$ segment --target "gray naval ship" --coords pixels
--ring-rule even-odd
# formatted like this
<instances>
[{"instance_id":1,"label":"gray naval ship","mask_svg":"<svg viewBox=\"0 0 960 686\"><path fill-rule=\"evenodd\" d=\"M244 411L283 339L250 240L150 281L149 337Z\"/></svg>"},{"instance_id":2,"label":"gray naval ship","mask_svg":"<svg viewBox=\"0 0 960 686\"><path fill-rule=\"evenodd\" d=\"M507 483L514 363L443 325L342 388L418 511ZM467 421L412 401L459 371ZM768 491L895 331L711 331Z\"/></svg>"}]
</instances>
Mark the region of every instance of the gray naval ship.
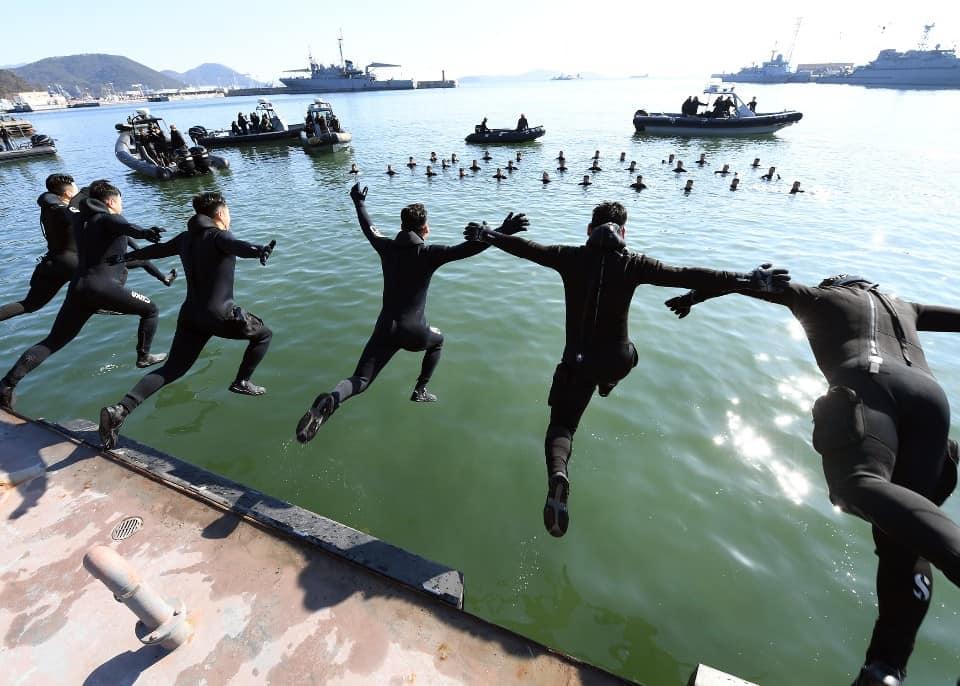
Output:
<instances>
[{"instance_id":1,"label":"gray naval ship","mask_svg":"<svg viewBox=\"0 0 960 686\"><path fill-rule=\"evenodd\" d=\"M933 49L926 49L927 37L934 24L924 26L923 36L917 49L900 52L894 49L886 49L881 51L876 59L866 65L860 66L847 73L819 77L817 83L842 84L909 89L914 88L960 88L960 62L954 49L942 49L938 43Z\"/></svg>"},{"instance_id":2,"label":"gray naval ship","mask_svg":"<svg viewBox=\"0 0 960 686\"><path fill-rule=\"evenodd\" d=\"M765 61L759 66L745 67L735 73L727 73L713 74L712 78L720 78L723 82L776 84L789 83L808 83L811 79L811 71L791 71L789 63L782 54L772 54L770 60Z\"/></svg>"},{"instance_id":3,"label":"gray naval ship","mask_svg":"<svg viewBox=\"0 0 960 686\"><path fill-rule=\"evenodd\" d=\"M339 40L341 63L337 65L322 66L310 54L309 59L310 68L291 70L285 73L309 73L309 75L283 77L279 79L290 91L309 93L321 93L363 91L404 90L414 89L416 85L412 79L379 79L370 69L397 67L401 65L374 62L368 65L362 70L355 67L351 60L343 60L342 35Z\"/></svg>"}]
</instances>

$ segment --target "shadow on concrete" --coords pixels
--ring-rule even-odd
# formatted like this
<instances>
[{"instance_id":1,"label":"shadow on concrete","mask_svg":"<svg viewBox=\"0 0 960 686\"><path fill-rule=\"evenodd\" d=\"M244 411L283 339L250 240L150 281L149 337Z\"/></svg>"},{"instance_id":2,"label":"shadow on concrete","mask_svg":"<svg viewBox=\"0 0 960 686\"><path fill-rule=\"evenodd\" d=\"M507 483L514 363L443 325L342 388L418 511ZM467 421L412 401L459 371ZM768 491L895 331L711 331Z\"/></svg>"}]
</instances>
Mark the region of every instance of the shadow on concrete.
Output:
<instances>
[{"instance_id":1,"label":"shadow on concrete","mask_svg":"<svg viewBox=\"0 0 960 686\"><path fill-rule=\"evenodd\" d=\"M144 646L135 652L127 651L112 658L98 667L90 673L83 683L83 686L132 686L139 678L142 672L157 662L169 652L165 649L154 645L152 646Z\"/></svg>"},{"instance_id":2,"label":"shadow on concrete","mask_svg":"<svg viewBox=\"0 0 960 686\"><path fill-rule=\"evenodd\" d=\"M223 515L209 524L203 529L201 534L203 538L212 539L224 539L231 535L241 523L241 515L251 509L263 499L257 494L245 491L234 501L231 511L223 513Z\"/></svg>"}]
</instances>

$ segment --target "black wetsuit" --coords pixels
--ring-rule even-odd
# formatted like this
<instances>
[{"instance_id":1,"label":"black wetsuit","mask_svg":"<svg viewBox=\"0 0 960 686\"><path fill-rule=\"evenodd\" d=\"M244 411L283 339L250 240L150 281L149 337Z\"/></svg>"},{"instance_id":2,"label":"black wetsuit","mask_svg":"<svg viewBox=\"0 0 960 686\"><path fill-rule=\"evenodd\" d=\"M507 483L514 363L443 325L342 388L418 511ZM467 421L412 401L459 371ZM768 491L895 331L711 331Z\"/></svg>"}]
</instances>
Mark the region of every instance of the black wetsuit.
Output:
<instances>
[{"instance_id":1,"label":"black wetsuit","mask_svg":"<svg viewBox=\"0 0 960 686\"><path fill-rule=\"evenodd\" d=\"M60 289L73 278L78 264L77 246L75 241L73 223L77 218L77 210L64 203L56 194L48 192L39 196L37 203L41 207L40 221L48 249L37 265L31 278L29 291L22 301L7 304L0 307L0 321L26 313L30 313L38 310L50 302Z\"/></svg>"},{"instance_id":2,"label":"black wetsuit","mask_svg":"<svg viewBox=\"0 0 960 686\"><path fill-rule=\"evenodd\" d=\"M960 310L916 304L885 295L865 284L811 288L794 282L779 294L743 293L787 306L803 326L817 362L832 389L814 405L814 448L821 454L832 503L872 524L878 559L877 592L879 611L866 662L880 661L904 670L932 595L931 561L955 584L960 585L960 528L939 509L956 485L956 466L946 451L950 418L947 397L930 370L919 341L918 330L960 332Z\"/></svg>"},{"instance_id":3,"label":"black wetsuit","mask_svg":"<svg viewBox=\"0 0 960 686\"><path fill-rule=\"evenodd\" d=\"M79 259L78 268L70 284L65 300L47 337L26 351L2 380L3 385L15 387L23 377L76 337L89 318L101 310L122 314L134 314L140 317L136 352L141 356L148 355L158 322L158 308L148 297L122 287L128 269L123 263L128 237L147 238L148 232L128 222L122 215L109 213L107 206L98 200L87 198L80 203L76 236Z\"/></svg>"},{"instance_id":4,"label":"black wetsuit","mask_svg":"<svg viewBox=\"0 0 960 686\"><path fill-rule=\"evenodd\" d=\"M416 383L417 388L424 388L429 381L440 359L444 337L439 330L428 325L425 315L426 300L430 281L434 272L444 264L476 255L487 247L481 243L465 242L454 246L429 245L414 231L401 230L392 240L379 234L371 225L364 208L360 204L358 211L361 227L365 236L379 255L383 272L383 288L382 307L372 335L368 341L352 376L339 382L332 392L337 407L349 398L366 390L393 355L401 349L412 352L425 351L420 374Z\"/></svg>"},{"instance_id":5,"label":"black wetsuit","mask_svg":"<svg viewBox=\"0 0 960 686\"><path fill-rule=\"evenodd\" d=\"M228 231L221 230L206 215L195 215L188 221L188 229L169 241L131 252L128 256L134 259L180 256L187 284L187 294L179 313L176 330L168 357L163 366L145 376L121 401L128 413L161 388L187 373L211 337L249 341L237 374L237 380L249 380L267 352L273 333L259 318L236 305L233 294L236 258L256 258L261 256L261 247L236 238Z\"/></svg>"},{"instance_id":6,"label":"black wetsuit","mask_svg":"<svg viewBox=\"0 0 960 686\"><path fill-rule=\"evenodd\" d=\"M721 288L723 284L743 284L750 280L749 274L670 266L645 255L628 251L622 239L612 229L601 227L594 230L584 246L545 246L517 237L495 233L491 243L509 253L556 270L563 280L566 305L566 340L561 363L556 367L548 400L551 409L550 422L546 433L545 448L548 476L558 472L567 473L567 463L571 455L573 436L594 391L598 389L601 396L607 396L638 362L638 354L627 333L629 308L636 286L643 284L674 287L695 283Z\"/></svg>"}]
</instances>

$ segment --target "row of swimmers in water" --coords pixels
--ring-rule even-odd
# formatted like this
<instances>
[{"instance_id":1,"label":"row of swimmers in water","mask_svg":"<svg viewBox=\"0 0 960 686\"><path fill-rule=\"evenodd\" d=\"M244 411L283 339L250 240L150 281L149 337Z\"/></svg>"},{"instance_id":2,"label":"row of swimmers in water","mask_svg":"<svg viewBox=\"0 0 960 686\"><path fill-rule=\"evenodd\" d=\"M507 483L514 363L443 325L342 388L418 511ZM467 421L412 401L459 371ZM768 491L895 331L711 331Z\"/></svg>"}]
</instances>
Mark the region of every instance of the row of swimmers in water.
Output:
<instances>
[{"instance_id":1,"label":"row of swimmers in water","mask_svg":"<svg viewBox=\"0 0 960 686\"><path fill-rule=\"evenodd\" d=\"M721 176L733 175L730 187L731 192L737 190L740 182L739 173L731 170L729 164L725 163L713 174ZM509 174L518 169L513 159L508 159L506 167L498 167L492 177L499 181L507 179ZM666 159L661 160L661 164L674 164L673 173L687 173L688 171L674 153L670 153ZM483 170L475 158L469 168L460 167L458 176L463 179L468 176L467 171L476 172ZM604 171L599 165L600 151L596 150L587 171L594 173ZM773 181L782 179L774 166L770 166L767 172L760 177L763 181ZM647 186L643 181L643 175L637 175L636 180L630 187L637 191L645 190ZM559 163L557 170L562 173L568 170L564 153L560 151L557 159ZM445 158L441 159L441 168L445 170L451 167L453 162L459 161L456 154L452 153L449 161ZM800 181L793 181L789 194L805 193L800 187ZM438 176L432 165L428 163L425 170L425 176L430 177ZM589 174L585 174L582 181L577 184L584 187L593 185ZM696 163L700 168L707 164L706 154L702 152ZM406 166L412 170L418 166L413 156L409 156ZM551 183L552 179L547 171L543 171L541 178L543 184ZM632 173L637 171L637 162L633 159L625 170ZM688 179L684 188L684 193L689 194L693 188L693 179ZM385 173L392 177L398 173L389 163ZM357 175L361 172L354 162L348 173ZM756 169L761 166L759 157L753 159L750 167ZM493 159L488 150L483 152L482 160L489 161ZM516 163L522 161L522 153L518 150L515 154ZM621 151L619 159L621 163L626 162L626 153ZM434 163L438 159L435 152L431 152L430 159Z\"/></svg>"}]
</instances>

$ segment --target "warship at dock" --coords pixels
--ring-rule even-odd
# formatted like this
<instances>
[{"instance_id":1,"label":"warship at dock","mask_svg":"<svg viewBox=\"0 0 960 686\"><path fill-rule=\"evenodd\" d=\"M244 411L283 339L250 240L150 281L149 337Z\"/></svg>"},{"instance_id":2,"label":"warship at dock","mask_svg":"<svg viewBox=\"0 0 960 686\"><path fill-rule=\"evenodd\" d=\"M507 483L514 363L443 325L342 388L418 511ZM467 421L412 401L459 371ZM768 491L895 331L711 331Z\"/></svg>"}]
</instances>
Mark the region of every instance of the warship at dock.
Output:
<instances>
[{"instance_id":1,"label":"warship at dock","mask_svg":"<svg viewBox=\"0 0 960 686\"><path fill-rule=\"evenodd\" d=\"M343 59L342 36L338 39L341 59L339 65L333 64L325 66L317 62L311 54L309 58L309 69L288 70L288 73L303 73L308 75L287 76L279 79L291 92L304 93L319 93L392 90L411 90L417 87L413 79L380 79L371 70L379 68L396 68L402 65L376 62L369 64L363 69L357 68L352 61Z\"/></svg>"}]
</instances>

